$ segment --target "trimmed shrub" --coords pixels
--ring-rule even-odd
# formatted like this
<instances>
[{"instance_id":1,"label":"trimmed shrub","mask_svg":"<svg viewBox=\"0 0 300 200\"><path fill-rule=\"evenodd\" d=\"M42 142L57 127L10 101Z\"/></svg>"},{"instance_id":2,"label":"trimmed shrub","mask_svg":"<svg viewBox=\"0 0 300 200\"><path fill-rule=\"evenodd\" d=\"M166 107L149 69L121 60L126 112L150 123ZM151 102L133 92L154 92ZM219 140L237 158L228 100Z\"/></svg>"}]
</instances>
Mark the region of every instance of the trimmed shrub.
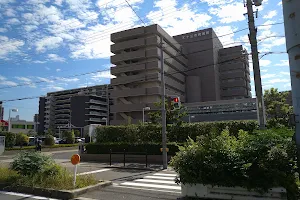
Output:
<instances>
[{"instance_id":1,"label":"trimmed shrub","mask_svg":"<svg viewBox=\"0 0 300 200\"><path fill-rule=\"evenodd\" d=\"M17 135L16 133L16 145L21 146L27 146L29 142L29 138L26 134L22 133L18 133Z\"/></svg>"},{"instance_id":2,"label":"trimmed shrub","mask_svg":"<svg viewBox=\"0 0 300 200\"><path fill-rule=\"evenodd\" d=\"M160 155L162 154L159 148L163 148L161 144L142 144L122 143L104 143L102 144L92 143L86 145L86 150L88 154L109 154L111 150L116 153L123 153L125 148L125 152L128 152L138 154L144 154L147 152L148 155ZM175 153L179 150L177 145L174 143L168 143L167 146L169 149L168 155L175 155Z\"/></svg>"},{"instance_id":3,"label":"trimmed shrub","mask_svg":"<svg viewBox=\"0 0 300 200\"><path fill-rule=\"evenodd\" d=\"M257 121L227 121L225 122L215 122L195 123L189 124L185 123L180 126L173 125L169 125L167 128L168 133L167 134L168 142L177 142L181 143L185 142L189 137L195 140L197 136L209 134L213 130L220 134L223 129L228 128L231 134L237 136L240 129L247 131L251 133L258 128ZM144 125L140 124L139 125L117 126L104 126L96 128L96 139L98 143L116 142L135 143L161 143L161 125L149 124Z\"/></svg>"},{"instance_id":4,"label":"trimmed shrub","mask_svg":"<svg viewBox=\"0 0 300 200\"><path fill-rule=\"evenodd\" d=\"M63 134L63 136L66 140L67 144L74 144L75 142L75 136L73 131L64 131Z\"/></svg>"},{"instance_id":5,"label":"trimmed shrub","mask_svg":"<svg viewBox=\"0 0 300 200\"><path fill-rule=\"evenodd\" d=\"M47 135L45 138L44 144L49 146L53 146L55 144L54 137L51 135Z\"/></svg>"},{"instance_id":6,"label":"trimmed shrub","mask_svg":"<svg viewBox=\"0 0 300 200\"><path fill-rule=\"evenodd\" d=\"M30 176L34 174L34 173L38 173L43 171L45 167L54 163L54 160L49 156L36 152L22 152L18 154L11 164L11 169L15 170L16 171L20 174L26 176Z\"/></svg>"},{"instance_id":7,"label":"trimmed shrub","mask_svg":"<svg viewBox=\"0 0 300 200\"><path fill-rule=\"evenodd\" d=\"M11 147L15 146L16 142L16 134L9 132L0 132L0 136L5 136L5 147L13 148Z\"/></svg>"},{"instance_id":8,"label":"trimmed shrub","mask_svg":"<svg viewBox=\"0 0 300 200\"><path fill-rule=\"evenodd\" d=\"M195 141L190 139L171 160L171 165L179 175L177 182L185 184L196 184L198 183L229 187L238 186L262 192L267 192L269 188L278 187L282 187L287 188L289 199L295 199L298 193L297 180L295 175L297 171L296 158L296 147L294 142L291 137L294 131L287 129L276 129L261 131L255 131L252 135L244 131L239 131L238 136L233 136L227 128L219 135L212 133L206 136L201 136Z\"/></svg>"}]
</instances>

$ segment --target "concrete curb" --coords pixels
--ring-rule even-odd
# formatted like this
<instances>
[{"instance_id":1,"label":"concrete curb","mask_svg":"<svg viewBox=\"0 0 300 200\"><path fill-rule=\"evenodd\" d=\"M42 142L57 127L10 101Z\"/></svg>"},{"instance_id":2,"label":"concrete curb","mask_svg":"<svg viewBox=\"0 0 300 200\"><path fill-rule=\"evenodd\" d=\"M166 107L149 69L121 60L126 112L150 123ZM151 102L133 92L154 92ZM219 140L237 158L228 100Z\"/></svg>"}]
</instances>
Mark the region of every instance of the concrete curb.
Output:
<instances>
[{"instance_id":1,"label":"concrete curb","mask_svg":"<svg viewBox=\"0 0 300 200\"><path fill-rule=\"evenodd\" d=\"M5 186L0 184L0 189L3 190L11 192L15 192L28 194L32 194L32 195L45 197L65 200L72 199L76 198L81 195L91 191L98 190L102 188L113 184L112 183L111 181L105 181L94 185L83 188L72 190L56 190L52 189L34 188L20 186L16 187Z\"/></svg>"}]
</instances>

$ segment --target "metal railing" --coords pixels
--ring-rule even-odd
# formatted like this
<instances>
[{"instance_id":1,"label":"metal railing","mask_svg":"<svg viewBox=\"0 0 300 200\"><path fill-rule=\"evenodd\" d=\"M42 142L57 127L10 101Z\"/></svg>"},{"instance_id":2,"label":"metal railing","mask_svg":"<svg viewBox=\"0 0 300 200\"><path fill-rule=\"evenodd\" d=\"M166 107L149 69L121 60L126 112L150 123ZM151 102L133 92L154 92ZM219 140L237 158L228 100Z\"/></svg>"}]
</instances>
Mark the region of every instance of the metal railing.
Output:
<instances>
[{"instance_id":1,"label":"metal railing","mask_svg":"<svg viewBox=\"0 0 300 200\"><path fill-rule=\"evenodd\" d=\"M112 163L112 155L115 154L123 155L123 165L125 168L126 164L126 156L135 155L135 156L138 155L144 155L145 157L145 164L147 169L148 165L148 155L147 150L144 152L126 152L125 148L123 151L124 152L113 152L111 148L110 150L110 158L109 160L110 164L111 167Z\"/></svg>"}]
</instances>

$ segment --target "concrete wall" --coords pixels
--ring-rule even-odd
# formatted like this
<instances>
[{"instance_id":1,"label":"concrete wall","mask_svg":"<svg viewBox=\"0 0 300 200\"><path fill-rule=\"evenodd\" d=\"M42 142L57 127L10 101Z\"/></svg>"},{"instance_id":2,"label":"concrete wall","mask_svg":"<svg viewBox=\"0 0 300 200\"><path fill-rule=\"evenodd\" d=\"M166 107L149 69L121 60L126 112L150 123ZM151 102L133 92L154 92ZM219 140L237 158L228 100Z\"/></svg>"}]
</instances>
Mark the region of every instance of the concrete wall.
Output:
<instances>
[{"instance_id":1,"label":"concrete wall","mask_svg":"<svg viewBox=\"0 0 300 200\"><path fill-rule=\"evenodd\" d=\"M176 36L173 37L184 47L184 52L188 59L188 69L187 76L199 76L201 83L201 101L214 101L219 99L219 85L217 69L217 51L221 43L217 41L214 41L215 34L213 30L211 29L206 29ZM199 85L189 82L186 88L193 91L199 90ZM190 98L188 98L188 102L196 102L200 99L197 96L195 99L190 96Z\"/></svg>"}]
</instances>

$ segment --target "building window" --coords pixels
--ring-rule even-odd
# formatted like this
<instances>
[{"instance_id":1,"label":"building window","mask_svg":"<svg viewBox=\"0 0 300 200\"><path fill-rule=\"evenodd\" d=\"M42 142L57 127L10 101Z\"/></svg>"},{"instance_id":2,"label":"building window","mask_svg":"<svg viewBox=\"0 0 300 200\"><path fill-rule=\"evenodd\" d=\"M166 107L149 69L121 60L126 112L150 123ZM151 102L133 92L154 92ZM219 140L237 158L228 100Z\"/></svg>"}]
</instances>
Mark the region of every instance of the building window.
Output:
<instances>
[{"instance_id":1,"label":"building window","mask_svg":"<svg viewBox=\"0 0 300 200\"><path fill-rule=\"evenodd\" d=\"M15 129L25 129L26 127L26 125L20 124L12 124L12 128Z\"/></svg>"},{"instance_id":2,"label":"building window","mask_svg":"<svg viewBox=\"0 0 300 200\"><path fill-rule=\"evenodd\" d=\"M27 125L27 129L29 129L33 130L34 129L34 125Z\"/></svg>"}]
</instances>

